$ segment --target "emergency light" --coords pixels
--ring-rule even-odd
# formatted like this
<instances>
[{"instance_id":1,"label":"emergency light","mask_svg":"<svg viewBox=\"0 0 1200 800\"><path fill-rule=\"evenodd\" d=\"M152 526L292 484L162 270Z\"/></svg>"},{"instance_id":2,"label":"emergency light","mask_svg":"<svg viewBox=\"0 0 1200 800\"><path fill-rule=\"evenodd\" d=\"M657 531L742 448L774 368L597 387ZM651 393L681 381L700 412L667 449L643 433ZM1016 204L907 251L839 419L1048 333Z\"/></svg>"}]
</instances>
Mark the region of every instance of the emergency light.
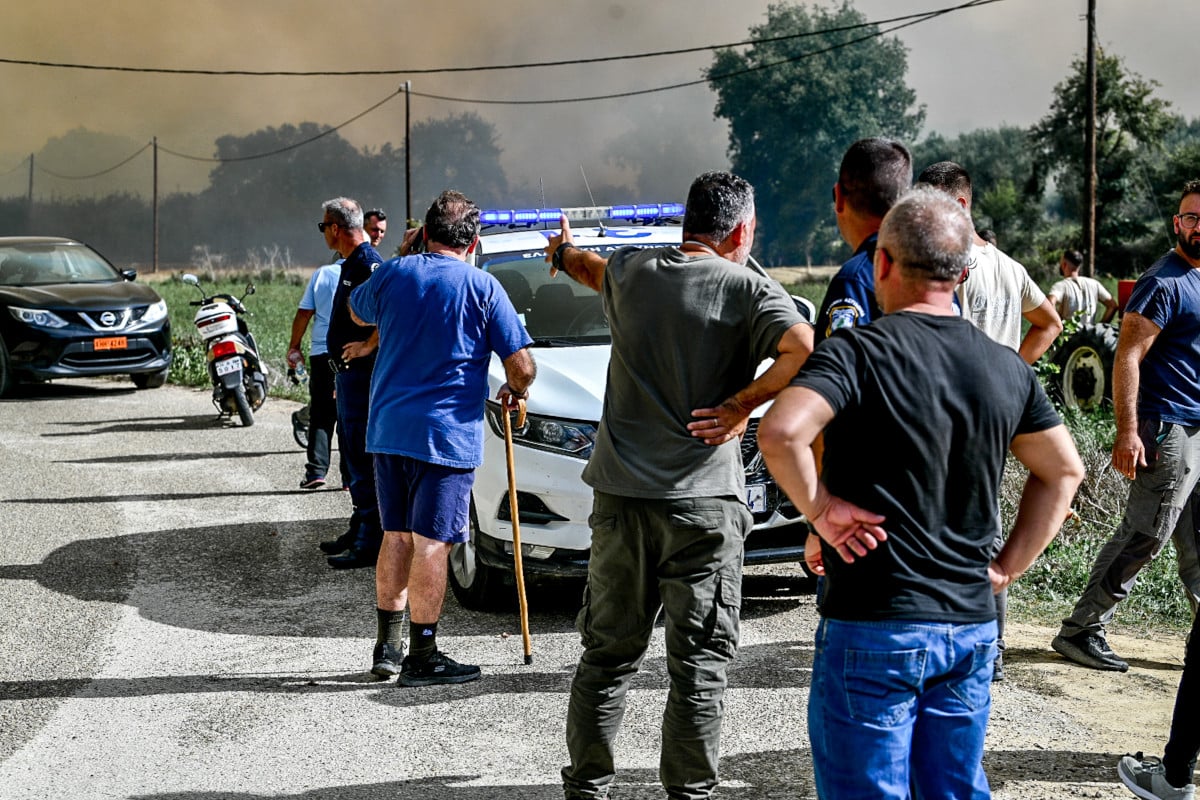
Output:
<instances>
[{"instance_id":1,"label":"emergency light","mask_svg":"<svg viewBox=\"0 0 1200 800\"><path fill-rule=\"evenodd\" d=\"M511 227L529 227L541 223L557 223L562 215L572 222L610 219L642 224L663 222L684 215L685 206L681 203L666 203L662 204L631 204L627 205L529 209L492 209L481 212L481 225L505 225Z\"/></svg>"}]
</instances>

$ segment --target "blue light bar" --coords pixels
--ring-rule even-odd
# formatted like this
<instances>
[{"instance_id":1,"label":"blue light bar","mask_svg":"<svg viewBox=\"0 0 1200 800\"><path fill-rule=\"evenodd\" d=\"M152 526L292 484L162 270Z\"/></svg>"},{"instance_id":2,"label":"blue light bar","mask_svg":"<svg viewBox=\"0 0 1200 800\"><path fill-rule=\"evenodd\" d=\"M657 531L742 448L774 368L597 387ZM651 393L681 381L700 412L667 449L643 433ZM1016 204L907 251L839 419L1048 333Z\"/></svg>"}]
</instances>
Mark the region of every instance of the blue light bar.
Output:
<instances>
[{"instance_id":1,"label":"blue light bar","mask_svg":"<svg viewBox=\"0 0 1200 800\"><path fill-rule=\"evenodd\" d=\"M511 224L513 220L513 214L511 210L488 210L481 213L480 220L482 225Z\"/></svg>"},{"instance_id":2,"label":"blue light bar","mask_svg":"<svg viewBox=\"0 0 1200 800\"><path fill-rule=\"evenodd\" d=\"M667 203L663 204L630 204L611 206L576 207L529 209L490 209L481 212L480 223L485 226L498 225L531 227L537 224L557 224L563 215L575 223L608 219L639 223L660 223L669 218L682 216L685 210L684 203Z\"/></svg>"}]
</instances>

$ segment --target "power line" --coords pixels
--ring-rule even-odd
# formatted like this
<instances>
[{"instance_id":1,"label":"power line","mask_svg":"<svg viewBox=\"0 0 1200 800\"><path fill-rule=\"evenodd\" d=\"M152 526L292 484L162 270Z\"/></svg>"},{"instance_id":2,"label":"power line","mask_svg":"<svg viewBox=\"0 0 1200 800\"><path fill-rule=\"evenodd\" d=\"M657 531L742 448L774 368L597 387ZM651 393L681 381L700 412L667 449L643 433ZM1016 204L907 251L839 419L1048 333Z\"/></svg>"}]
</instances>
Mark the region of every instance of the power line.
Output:
<instances>
[{"instance_id":1,"label":"power line","mask_svg":"<svg viewBox=\"0 0 1200 800\"><path fill-rule=\"evenodd\" d=\"M11 173L21 168L28 162L30 158L29 156L25 156L12 167L8 170L0 174L1 175L6 176Z\"/></svg>"},{"instance_id":2,"label":"power line","mask_svg":"<svg viewBox=\"0 0 1200 800\"><path fill-rule=\"evenodd\" d=\"M999 0L974 0L955 7L927 13L902 24L832 45L822 49L801 53L791 57L717 75L710 75L704 78L656 87L601 95L533 100L510 100L455 97L414 91L412 95L430 99L467 104L490 105L550 105L618 99L651 94L711 83L800 61L883 36L908 27L922 23L959 9L1003 1Z\"/></svg>"},{"instance_id":3,"label":"power line","mask_svg":"<svg viewBox=\"0 0 1200 800\"><path fill-rule=\"evenodd\" d=\"M248 77L346 77L445 74L515 70L604 63L678 55L805 38L930 17L970 7L985 5L1005 0L972 0L951 7L821 30L727 43L613 56L510 64L404 69L323 71L285 71L225 70L120 66L6 58L0 58L0 64L83 70L151 74Z\"/></svg>"},{"instance_id":4,"label":"power line","mask_svg":"<svg viewBox=\"0 0 1200 800\"><path fill-rule=\"evenodd\" d=\"M65 175L47 169L39 164L35 165L37 170L59 179L68 180L84 180L99 177L109 173L123 166L131 161L152 145L148 142L131 155L118 163L110 167L100 171L86 175Z\"/></svg>"},{"instance_id":5,"label":"power line","mask_svg":"<svg viewBox=\"0 0 1200 800\"><path fill-rule=\"evenodd\" d=\"M225 163L249 161L273 156L296 149L325 137L347 126L377 109L401 93L398 89L373 105L336 126L327 129L316 135L272 151L244 156L222 157L202 157L181 153L168 148L160 144L159 150L183 159L202 162Z\"/></svg>"},{"instance_id":6,"label":"power line","mask_svg":"<svg viewBox=\"0 0 1200 800\"><path fill-rule=\"evenodd\" d=\"M616 99L651 94L715 82L800 61L877 38L958 10L1000 2L1004 0L970 0L959 5L932 11L895 18L904 22L891 28L880 30L817 50L801 53L791 57L719 75L710 75L705 78L663 86L602 95L535 100L507 100L463 98L417 92L410 94L429 99L468 104L491 105L551 105ZM299 148L332 134L373 112L401 93L398 89L370 107L337 125L308 138L274 150L250 155L227 157L203 157L182 153L159 144L158 149L173 156L197 162L218 163L242 162L270 157ZM86 176L71 176L58 174L38 165L36 169L58 178L70 180L81 180L102 176L126 164L151 146L148 142L131 156L104 170ZM879 23L862 23L800 34L748 41L750 43L779 41L851 30L872 26ZM616 60L657 54L644 54L640 56L622 56L604 60ZM29 159L25 158L8 172L13 172ZM547 62L552 63L585 63L581 62ZM122 67L122 71L134 71Z\"/></svg>"}]
</instances>

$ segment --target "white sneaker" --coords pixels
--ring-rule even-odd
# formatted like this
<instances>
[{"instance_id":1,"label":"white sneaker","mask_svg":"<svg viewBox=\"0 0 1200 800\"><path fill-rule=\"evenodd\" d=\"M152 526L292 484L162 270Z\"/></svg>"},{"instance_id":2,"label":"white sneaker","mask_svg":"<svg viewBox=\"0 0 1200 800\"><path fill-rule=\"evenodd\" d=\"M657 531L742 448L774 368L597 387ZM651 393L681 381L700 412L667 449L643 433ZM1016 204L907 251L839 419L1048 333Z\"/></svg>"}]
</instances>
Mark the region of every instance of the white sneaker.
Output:
<instances>
[{"instance_id":1,"label":"white sneaker","mask_svg":"<svg viewBox=\"0 0 1200 800\"><path fill-rule=\"evenodd\" d=\"M1137 796L1146 800L1195 800L1195 787L1192 783L1180 788L1171 786L1165 779L1165 769L1158 757L1143 757L1142 752L1131 755L1125 755L1118 762L1117 771L1122 782Z\"/></svg>"}]
</instances>

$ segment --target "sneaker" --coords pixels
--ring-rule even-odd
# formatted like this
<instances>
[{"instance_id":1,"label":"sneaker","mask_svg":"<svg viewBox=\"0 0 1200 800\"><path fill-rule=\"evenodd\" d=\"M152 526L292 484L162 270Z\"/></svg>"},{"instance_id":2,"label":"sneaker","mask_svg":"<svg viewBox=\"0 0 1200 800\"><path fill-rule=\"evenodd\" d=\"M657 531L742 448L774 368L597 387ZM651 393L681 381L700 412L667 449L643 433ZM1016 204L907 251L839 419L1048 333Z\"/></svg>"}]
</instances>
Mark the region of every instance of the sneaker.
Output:
<instances>
[{"instance_id":1,"label":"sneaker","mask_svg":"<svg viewBox=\"0 0 1200 800\"><path fill-rule=\"evenodd\" d=\"M1088 667L1100 670L1126 672L1129 664L1114 653L1108 645L1103 635L1095 632L1085 630L1070 636L1058 635L1052 640L1052 648L1069 660Z\"/></svg>"},{"instance_id":2,"label":"sneaker","mask_svg":"<svg viewBox=\"0 0 1200 800\"><path fill-rule=\"evenodd\" d=\"M1165 778L1165 769L1158 757L1143 757L1143 753L1139 752L1133 755L1125 755L1118 761L1117 772L1122 782L1137 796L1146 800L1195 800L1195 787L1192 783L1178 788L1170 785Z\"/></svg>"},{"instance_id":3,"label":"sneaker","mask_svg":"<svg viewBox=\"0 0 1200 800\"><path fill-rule=\"evenodd\" d=\"M371 673L382 678L390 678L400 673L402 664L403 653L402 648L397 648L386 642L376 642L372 655L373 665L370 670Z\"/></svg>"},{"instance_id":4,"label":"sneaker","mask_svg":"<svg viewBox=\"0 0 1200 800\"><path fill-rule=\"evenodd\" d=\"M326 483L325 477L317 477L309 478L307 477L301 481L299 485L301 489L310 490L318 489L324 487Z\"/></svg>"},{"instance_id":5,"label":"sneaker","mask_svg":"<svg viewBox=\"0 0 1200 800\"><path fill-rule=\"evenodd\" d=\"M421 686L465 683L479 678L482 672L478 666L461 664L450 658L439 650L420 662L411 655L406 656L403 660L398 683L405 686Z\"/></svg>"}]
</instances>

